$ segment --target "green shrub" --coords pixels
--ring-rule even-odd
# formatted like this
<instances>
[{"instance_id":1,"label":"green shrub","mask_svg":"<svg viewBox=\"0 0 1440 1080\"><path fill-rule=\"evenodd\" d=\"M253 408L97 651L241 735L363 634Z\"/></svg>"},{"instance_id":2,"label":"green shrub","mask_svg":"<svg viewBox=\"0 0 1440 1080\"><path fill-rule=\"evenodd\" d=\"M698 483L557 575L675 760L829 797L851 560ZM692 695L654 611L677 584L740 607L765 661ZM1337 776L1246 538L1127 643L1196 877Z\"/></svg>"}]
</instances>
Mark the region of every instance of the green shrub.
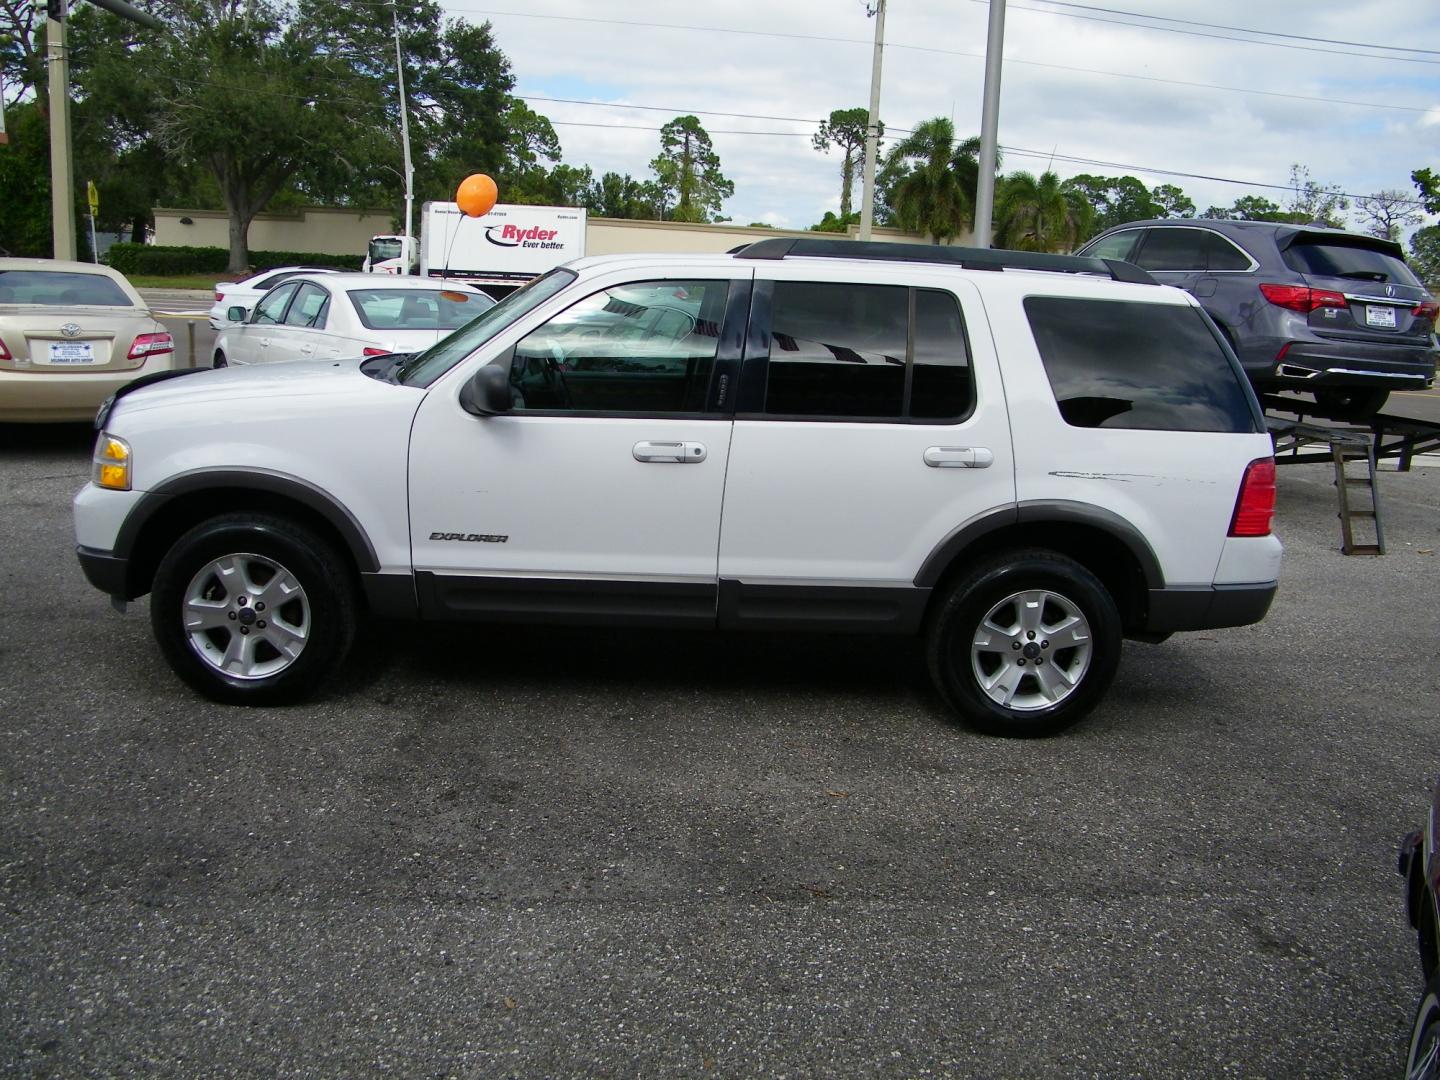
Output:
<instances>
[{"instance_id":1,"label":"green shrub","mask_svg":"<svg viewBox=\"0 0 1440 1080\"><path fill-rule=\"evenodd\" d=\"M110 266L124 274L150 276L175 276L213 273L219 275L225 274L229 259L229 250L218 247L196 247L164 246L128 243L112 244L106 257ZM359 270L363 261L363 255L343 255L307 252L267 251L250 251L251 266L258 271L289 265L307 265Z\"/></svg>"}]
</instances>

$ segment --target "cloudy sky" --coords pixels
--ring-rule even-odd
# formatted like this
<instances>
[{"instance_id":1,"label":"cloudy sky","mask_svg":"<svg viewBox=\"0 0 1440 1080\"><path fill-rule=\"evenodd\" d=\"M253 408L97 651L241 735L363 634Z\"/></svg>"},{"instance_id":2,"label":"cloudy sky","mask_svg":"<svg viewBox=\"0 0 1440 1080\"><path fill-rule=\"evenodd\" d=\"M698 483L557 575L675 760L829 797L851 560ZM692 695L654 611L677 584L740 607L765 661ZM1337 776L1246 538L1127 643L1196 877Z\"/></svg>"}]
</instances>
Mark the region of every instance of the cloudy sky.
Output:
<instances>
[{"instance_id":1,"label":"cloudy sky","mask_svg":"<svg viewBox=\"0 0 1440 1080\"><path fill-rule=\"evenodd\" d=\"M1287 192L1161 171L1285 186L1293 162L1308 166L1315 180L1362 196L1385 188L1412 190L1410 170L1424 165L1440 170L1440 5L1431 0L1210 0L1205 6L1179 0L1012 0L1008 5L999 132L1007 169L1138 176L1148 184L1176 183L1203 209L1251 193L1283 203ZM441 0L452 15L491 22L517 77L517 92L554 122L568 163L644 177L658 148L658 127L677 114L695 113L710 132L736 193L724 209L733 220L804 228L838 205L839 159L812 150L809 135L830 110L867 104L874 25L862 0L738 0L713 6L613 0L604 5L568 0ZM985 0L891 0L888 11L880 116L893 131L938 115L952 116L959 136L979 133L988 5Z\"/></svg>"}]
</instances>

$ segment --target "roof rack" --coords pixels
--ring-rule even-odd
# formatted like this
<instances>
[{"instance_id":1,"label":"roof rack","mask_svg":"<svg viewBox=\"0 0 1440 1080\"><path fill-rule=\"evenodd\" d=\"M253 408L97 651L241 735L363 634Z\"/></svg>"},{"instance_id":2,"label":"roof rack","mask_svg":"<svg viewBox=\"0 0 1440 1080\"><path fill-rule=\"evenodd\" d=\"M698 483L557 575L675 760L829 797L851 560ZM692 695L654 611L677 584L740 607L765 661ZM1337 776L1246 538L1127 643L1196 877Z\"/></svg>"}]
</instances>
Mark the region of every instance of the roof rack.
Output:
<instances>
[{"instance_id":1,"label":"roof rack","mask_svg":"<svg viewBox=\"0 0 1440 1080\"><path fill-rule=\"evenodd\" d=\"M1146 271L1132 264L1117 260L1014 251L888 242L875 242L825 238L792 238L776 237L757 241L732 250L737 258L775 260L799 256L829 258L915 262L950 265L966 269L994 271L1017 269L1104 275L1118 281L1145 284L1158 284Z\"/></svg>"}]
</instances>

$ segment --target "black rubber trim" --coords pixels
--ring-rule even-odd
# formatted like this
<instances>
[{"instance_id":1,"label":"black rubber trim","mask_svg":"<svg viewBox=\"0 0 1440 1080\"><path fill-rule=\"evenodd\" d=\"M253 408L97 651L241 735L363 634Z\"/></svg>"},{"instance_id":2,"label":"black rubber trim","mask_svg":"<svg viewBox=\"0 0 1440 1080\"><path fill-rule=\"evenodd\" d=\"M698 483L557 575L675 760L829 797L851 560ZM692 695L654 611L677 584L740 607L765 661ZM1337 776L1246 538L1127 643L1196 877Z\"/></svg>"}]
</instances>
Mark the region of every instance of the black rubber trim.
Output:
<instances>
[{"instance_id":1,"label":"black rubber trim","mask_svg":"<svg viewBox=\"0 0 1440 1080\"><path fill-rule=\"evenodd\" d=\"M1147 587L1154 589L1163 587L1164 579L1158 559L1141 533L1125 519L1110 511L1083 503L1056 500L1052 501L1032 501L996 509L956 527L927 556L914 580L916 587L933 588L957 556L973 543L994 531L1015 525L1051 522L1080 524L1092 527L1121 541L1134 556L1140 566Z\"/></svg>"},{"instance_id":2,"label":"black rubber trim","mask_svg":"<svg viewBox=\"0 0 1440 1080\"><path fill-rule=\"evenodd\" d=\"M111 553L77 545L76 554L86 578L92 586L113 597L128 600L127 589L129 560Z\"/></svg>"},{"instance_id":3,"label":"black rubber trim","mask_svg":"<svg viewBox=\"0 0 1440 1080\"><path fill-rule=\"evenodd\" d=\"M414 576L421 617L442 620L470 619L474 620L595 625L714 628L716 620L716 586L708 582L666 582L557 578L522 578L440 574L419 570Z\"/></svg>"},{"instance_id":4,"label":"black rubber trim","mask_svg":"<svg viewBox=\"0 0 1440 1080\"><path fill-rule=\"evenodd\" d=\"M371 613L378 617L411 620L419 618L419 606L414 576L408 573L367 573L361 575L361 586Z\"/></svg>"},{"instance_id":5,"label":"black rubber trim","mask_svg":"<svg viewBox=\"0 0 1440 1080\"><path fill-rule=\"evenodd\" d=\"M914 587L772 584L721 578L719 589L719 627L726 630L803 631L914 634L920 630L931 590Z\"/></svg>"},{"instance_id":6,"label":"black rubber trim","mask_svg":"<svg viewBox=\"0 0 1440 1080\"><path fill-rule=\"evenodd\" d=\"M1267 583L1205 586L1190 588L1150 589L1148 596L1148 616L1144 630L1155 633L1213 629L1247 625L1260 621L1268 611L1278 587L1276 581Z\"/></svg>"},{"instance_id":7,"label":"black rubber trim","mask_svg":"<svg viewBox=\"0 0 1440 1080\"><path fill-rule=\"evenodd\" d=\"M144 526L154 514L174 497L220 489L249 489L289 497L320 514L339 532L363 574L379 571L379 562L373 547L360 524L346 508L323 489L290 475L266 470L202 469L176 475L143 496L130 511L119 530L114 549L114 556L128 559Z\"/></svg>"}]
</instances>

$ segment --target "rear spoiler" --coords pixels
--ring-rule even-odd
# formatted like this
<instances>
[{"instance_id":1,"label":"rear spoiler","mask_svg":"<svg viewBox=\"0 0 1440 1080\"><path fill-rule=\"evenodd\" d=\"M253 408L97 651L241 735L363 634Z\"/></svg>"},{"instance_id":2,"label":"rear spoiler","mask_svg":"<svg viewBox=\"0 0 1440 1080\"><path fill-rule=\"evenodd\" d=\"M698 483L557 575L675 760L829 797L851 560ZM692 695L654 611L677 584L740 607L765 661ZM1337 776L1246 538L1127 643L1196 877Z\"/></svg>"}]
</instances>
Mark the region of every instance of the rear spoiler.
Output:
<instances>
[{"instance_id":1,"label":"rear spoiler","mask_svg":"<svg viewBox=\"0 0 1440 1080\"><path fill-rule=\"evenodd\" d=\"M1324 243L1340 246L1373 250L1404 260L1404 250L1399 243L1382 238L1328 230L1314 229L1298 229L1292 232L1277 237L1277 245L1281 250L1285 250L1298 243Z\"/></svg>"}]
</instances>

